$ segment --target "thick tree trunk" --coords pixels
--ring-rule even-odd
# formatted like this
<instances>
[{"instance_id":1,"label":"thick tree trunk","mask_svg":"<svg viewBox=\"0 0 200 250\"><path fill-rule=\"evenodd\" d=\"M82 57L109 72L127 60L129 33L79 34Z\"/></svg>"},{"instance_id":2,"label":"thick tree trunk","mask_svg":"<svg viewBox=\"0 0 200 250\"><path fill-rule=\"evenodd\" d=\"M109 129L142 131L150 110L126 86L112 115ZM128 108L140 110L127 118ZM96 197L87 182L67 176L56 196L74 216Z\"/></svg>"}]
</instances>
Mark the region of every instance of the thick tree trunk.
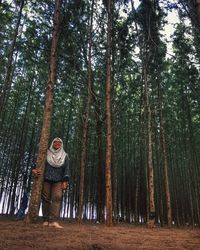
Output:
<instances>
[{"instance_id":1,"label":"thick tree trunk","mask_svg":"<svg viewBox=\"0 0 200 250\"><path fill-rule=\"evenodd\" d=\"M167 223L170 228L172 224L171 203L171 198L169 186L169 179L168 168L167 149L166 144L165 133L164 124L162 106L163 108L163 103L162 99L160 82L158 82L158 90L159 108L160 127L160 136L162 151L163 158L164 174L164 182L166 199L167 213Z\"/></svg>"},{"instance_id":2,"label":"thick tree trunk","mask_svg":"<svg viewBox=\"0 0 200 250\"><path fill-rule=\"evenodd\" d=\"M91 66L91 62L92 40L93 20L93 14L94 0L92 2L92 4L91 15L89 37L90 35L89 44L88 63L88 73L87 92L87 98L85 114L83 116L83 126L82 145L81 157L80 168L80 178L79 197L79 203L78 220L80 224L82 221L83 206L84 200L84 185L85 173L86 157L86 153L88 137L89 114L90 113L91 93L92 70Z\"/></svg>"},{"instance_id":3,"label":"thick tree trunk","mask_svg":"<svg viewBox=\"0 0 200 250\"><path fill-rule=\"evenodd\" d=\"M148 181L149 201L149 207L148 226L150 226L151 227L155 225L155 210L154 191L154 172L152 154L152 138L151 119L151 111L149 98L148 83L146 68L146 63L145 61L144 70L144 86L145 90L144 92L146 117L147 129L147 165Z\"/></svg>"},{"instance_id":4,"label":"thick tree trunk","mask_svg":"<svg viewBox=\"0 0 200 250\"><path fill-rule=\"evenodd\" d=\"M43 180L43 176L46 158L46 155L48 147L48 141L50 132L51 124L51 120L53 108L53 100L54 84L56 79L57 61L57 53L58 43L60 32L60 22L61 8L62 0L55 0L55 8L53 22L53 29L51 49L50 60L47 87L45 102L44 112L43 117L43 123L40 140L37 160L36 163L36 168L41 170L41 176L35 179L32 190L28 213L26 218L26 222L33 223L37 221L37 217L38 215L41 197L41 193Z\"/></svg>"},{"instance_id":5,"label":"thick tree trunk","mask_svg":"<svg viewBox=\"0 0 200 250\"><path fill-rule=\"evenodd\" d=\"M108 0L107 4L108 18L107 39L107 62L106 83L106 225L108 226L112 226L112 189L111 170L112 148L112 138L111 109L111 45L111 33L112 27L111 8L111 4L112 0Z\"/></svg>"}]
</instances>

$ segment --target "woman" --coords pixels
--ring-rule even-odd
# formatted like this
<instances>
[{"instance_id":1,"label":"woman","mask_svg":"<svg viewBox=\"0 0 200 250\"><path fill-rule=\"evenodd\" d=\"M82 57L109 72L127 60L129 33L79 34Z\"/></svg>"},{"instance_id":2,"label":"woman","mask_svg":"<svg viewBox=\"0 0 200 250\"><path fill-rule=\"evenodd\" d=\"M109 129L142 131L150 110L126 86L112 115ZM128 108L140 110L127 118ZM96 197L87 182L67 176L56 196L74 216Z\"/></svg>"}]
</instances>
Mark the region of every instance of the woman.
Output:
<instances>
[{"instance_id":1,"label":"woman","mask_svg":"<svg viewBox=\"0 0 200 250\"><path fill-rule=\"evenodd\" d=\"M43 226L52 226L58 228L63 228L57 221L59 217L61 205L62 195L62 191L66 189L69 185L69 158L67 154L63 148L63 141L59 138L55 138L52 142L50 147L47 152L47 158L45 166L44 175L44 180L42 194L42 203L43 221L44 219ZM35 169L32 170L34 176L36 177L40 176L41 172L42 171Z\"/></svg>"}]
</instances>

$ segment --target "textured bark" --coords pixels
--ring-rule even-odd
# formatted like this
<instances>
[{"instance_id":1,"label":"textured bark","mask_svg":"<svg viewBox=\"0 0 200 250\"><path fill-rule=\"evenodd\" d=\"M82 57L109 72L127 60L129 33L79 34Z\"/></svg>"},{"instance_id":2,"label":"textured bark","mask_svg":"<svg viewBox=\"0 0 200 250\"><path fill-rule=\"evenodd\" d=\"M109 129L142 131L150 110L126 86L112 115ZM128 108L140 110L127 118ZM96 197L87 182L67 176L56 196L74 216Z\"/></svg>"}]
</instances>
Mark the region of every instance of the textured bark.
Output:
<instances>
[{"instance_id":1,"label":"textured bark","mask_svg":"<svg viewBox=\"0 0 200 250\"><path fill-rule=\"evenodd\" d=\"M164 182L166 199L167 213L167 223L170 228L172 225L172 219L171 202L171 198L169 186L169 178L168 171L169 165L168 167L167 151L165 135L164 121L163 114L163 109L162 111L163 104L161 90L160 82L158 82L158 92L159 106L159 110L160 128L160 136L162 151L163 158L164 174Z\"/></svg>"},{"instance_id":2,"label":"textured bark","mask_svg":"<svg viewBox=\"0 0 200 250\"><path fill-rule=\"evenodd\" d=\"M151 120L151 111L149 99L148 82L146 68L146 62L144 65L144 86L145 90L144 92L146 117L147 121L147 165L148 181L149 201L149 215L148 221L147 223L149 227L154 226L155 222L155 210L154 191L154 172L152 154L152 139Z\"/></svg>"},{"instance_id":3,"label":"textured bark","mask_svg":"<svg viewBox=\"0 0 200 250\"><path fill-rule=\"evenodd\" d=\"M88 133L89 117L90 112L91 94L91 89L92 73L91 62L92 40L93 20L93 13L94 1L92 1L91 17L90 21L90 25L89 36L90 36L89 41L88 63L88 72L87 91L87 98L85 114L83 116L83 126L82 145L81 157L80 168L80 178L79 197L79 203L78 220L80 224L82 221L83 206L84 200L84 185L85 173L86 157L86 153L88 137Z\"/></svg>"},{"instance_id":4,"label":"textured bark","mask_svg":"<svg viewBox=\"0 0 200 250\"><path fill-rule=\"evenodd\" d=\"M108 0L107 6L108 16L107 38L107 56L106 87L106 225L108 226L112 226L112 189L111 172L111 168L112 148L112 138L111 109L111 45L112 47L111 40L112 21L111 14L111 0Z\"/></svg>"},{"instance_id":5,"label":"textured bark","mask_svg":"<svg viewBox=\"0 0 200 250\"><path fill-rule=\"evenodd\" d=\"M56 79L57 61L57 53L58 43L60 32L60 24L61 6L62 0L55 0L55 8L53 22L53 29L51 49L49 69L47 87L45 99L45 104L43 116L43 123L40 140L37 160L36 163L36 169L41 169L41 176L35 179L32 190L31 195L30 203L27 217L26 218L26 222L33 223L37 221L37 217L38 215L41 197L41 193L43 180L43 176L46 158L46 155L48 147L48 141L50 133L51 124L51 120L53 108L53 100L54 84Z\"/></svg>"}]
</instances>

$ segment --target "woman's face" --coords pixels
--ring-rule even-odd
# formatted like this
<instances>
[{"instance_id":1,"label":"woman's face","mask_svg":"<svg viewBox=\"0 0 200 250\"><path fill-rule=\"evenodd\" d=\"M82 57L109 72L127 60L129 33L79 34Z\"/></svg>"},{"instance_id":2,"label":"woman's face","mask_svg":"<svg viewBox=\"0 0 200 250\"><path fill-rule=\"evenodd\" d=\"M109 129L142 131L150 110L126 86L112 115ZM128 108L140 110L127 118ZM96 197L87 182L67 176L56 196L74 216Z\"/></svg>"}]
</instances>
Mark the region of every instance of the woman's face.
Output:
<instances>
[{"instance_id":1,"label":"woman's face","mask_svg":"<svg viewBox=\"0 0 200 250\"><path fill-rule=\"evenodd\" d=\"M60 141L54 141L53 144L53 148L56 150L60 148L62 144L62 142Z\"/></svg>"}]
</instances>

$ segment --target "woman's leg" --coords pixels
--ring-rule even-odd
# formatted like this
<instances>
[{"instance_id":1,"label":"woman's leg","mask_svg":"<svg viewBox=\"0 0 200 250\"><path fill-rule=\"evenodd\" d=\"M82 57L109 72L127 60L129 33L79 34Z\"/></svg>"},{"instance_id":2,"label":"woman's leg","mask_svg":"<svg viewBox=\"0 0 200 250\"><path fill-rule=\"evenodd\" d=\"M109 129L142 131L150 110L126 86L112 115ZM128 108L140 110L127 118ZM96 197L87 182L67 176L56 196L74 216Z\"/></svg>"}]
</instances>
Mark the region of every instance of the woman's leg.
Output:
<instances>
[{"instance_id":1,"label":"woman's leg","mask_svg":"<svg viewBox=\"0 0 200 250\"><path fill-rule=\"evenodd\" d=\"M52 184L48 182L44 182L43 184L42 197L42 208L43 218L44 222L49 222L50 211L51 205L51 188Z\"/></svg>"},{"instance_id":2,"label":"woman's leg","mask_svg":"<svg viewBox=\"0 0 200 250\"><path fill-rule=\"evenodd\" d=\"M57 221L59 217L61 205L62 195L61 182L57 183L52 184L51 201L52 201L51 205L50 214L50 222L49 226L52 226L56 228L63 228Z\"/></svg>"},{"instance_id":3,"label":"woman's leg","mask_svg":"<svg viewBox=\"0 0 200 250\"><path fill-rule=\"evenodd\" d=\"M61 205L62 195L62 193L61 182L57 182L59 183L54 183L52 184L51 195L51 200L52 202L50 211L50 215L51 221L55 221L59 218Z\"/></svg>"}]
</instances>

